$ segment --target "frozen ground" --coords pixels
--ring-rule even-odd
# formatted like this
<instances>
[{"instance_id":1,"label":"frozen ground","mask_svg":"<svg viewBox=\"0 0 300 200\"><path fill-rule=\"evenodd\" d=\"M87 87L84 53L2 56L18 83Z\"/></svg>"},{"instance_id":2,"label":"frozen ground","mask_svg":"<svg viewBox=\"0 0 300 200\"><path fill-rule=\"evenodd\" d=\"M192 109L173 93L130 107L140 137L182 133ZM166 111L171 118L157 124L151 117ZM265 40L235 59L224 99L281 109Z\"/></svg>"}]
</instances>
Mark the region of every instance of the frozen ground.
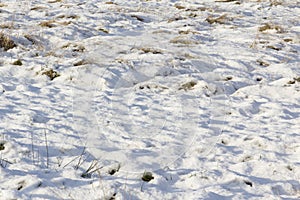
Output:
<instances>
[{"instance_id":1,"label":"frozen ground","mask_svg":"<svg viewBox=\"0 0 300 200\"><path fill-rule=\"evenodd\" d=\"M300 2L284 0L211 0L195 1L159 0L127 1L123 0L107 1L56 0L42 1L11 1L5 0L0 2L0 55L0 128L1 132L0 151L0 199L211 199L300 199L300 193L300 44Z\"/></svg>"}]
</instances>

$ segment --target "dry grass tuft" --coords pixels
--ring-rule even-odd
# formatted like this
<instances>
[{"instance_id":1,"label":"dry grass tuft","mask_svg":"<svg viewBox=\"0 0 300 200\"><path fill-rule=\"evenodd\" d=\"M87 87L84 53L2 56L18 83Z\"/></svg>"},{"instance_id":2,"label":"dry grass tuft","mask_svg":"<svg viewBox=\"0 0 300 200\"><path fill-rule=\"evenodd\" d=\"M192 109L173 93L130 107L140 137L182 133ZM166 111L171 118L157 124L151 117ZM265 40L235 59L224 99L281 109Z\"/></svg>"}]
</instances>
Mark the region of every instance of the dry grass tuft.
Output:
<instances>
[{"instance_id":1,"label":"dry grass tuft","mask_svg":"<svg viewBox=\"0 0 300 200\"><path fill-rule=\"evenodd\" d=\"M170 43L177 44L186 45L199 44L199 42L197 41L192 40L186 37L180 36L178 36L176 37L171 40L170 39Z\"/></svg>"},{"instance_id":2,"label":"dry grass tuft","mask_svg":"<svg viewBox=\"0 0 300 200\"><path fill-rule=\"evenodd\" d=\"M229 2L233 2L237 1L238 3L238 0L217 0L214 2L222 2L226 3Z\"/></svg>"},{"instance_id":3,"label":"dry grass tuft","mask_svg":"<svg viewBox=\"0 0 300 200\"><path fill-rule=\"evenodd\" d=\"M45 27L51 28L56 26L54 23L56 22L53 20L47 20L49 21L44 21L39 24L40 26Z\"/></svg>"},{"instance_id":4,"label":"dry grass tuft","mask_svg":"<svg viewBox=\"0 0 300 200\"><path fill-rule=\"evenodd\" d=\"M36 45L38 44L37 40L31 35L27 34L25 34L24 37L33 44Z\"/></svg>"},{"instance_id":5,"label":"dry grass tuft","mask_svg":"<svg viewBox=\"0 0 300 200\"><path fill-rule=\"evenodd\" d=\"M148 182L150 182L153 178L154 180L153 174L150 172L144 172L143 176L141 178L143 181Z\"/></svg>"},{"instance_id":6,"label":"dry grass tuft","mask_svg":"<svg viewBox=\"0 0 300 200\"><path fill-rule=\"evenodd\" d=\"M131 15L132 18L134 18L139 21L144 22L145 22L145 19L143 17L136 15Z\"/></svg>"},{"instance_id":7,"label":"dry grass tuft","mask_svg":"<svg viewBox=\"0 0 300 200\"><path fill-rule=\"evenodd\" d=\"M98 30L104 33L109 34L109 31L106 29L101 27L99 28L98 29Z\"/></svg>"},{"instance_id":8,"label":"dry grass tuft","mask_svg":"<svg viewBox=\"0 0 300 200\"><path fill-rule=\"evenodd\" d=\"M29 10L37 11L41 11L46 9L46 7L40 6L37 6L33 7Z\"/></svg>"},{"instance_id":9,"label":"dry grass tuft","mask_svg":"<svg viewBox=\"0 0 300 200\"><path fill-rule=\"evenodd\" d=\"M42 71L42 75L45 75L49 77L51 81L56 78L60 76L60 74L52 69L48 69L50 70L47 70L43 72Z\"/></svg>"},{"instance_id":10,"label":"dry grass tuft","mask_svg":"<svg viewBox=\"0 0 300 200\"><path fill-rule=\"evenodd\" d=\"M109 2L105 2L105 4L112 5L118 5L114 2L110 1Z\"/></svg>"},{"instance_id":11,"label":"dry grass tuft","mask_svg":"<svg viewBox=\"0 0 300 200\"><path fill-rule=\"evenodd\" d=\"M293 42L293 39L289 38L284 38L283 41L286 42Z\"/></svg>"},{"instance_id":12,"label":"dry grass tuft","mask_svg":"<svg viewBox=\"0 0 300 200\"><path fill-rule=\"evenodd\" d=\"M261 66L266 67L268 67L270 64L260 59L259 58L256 62Z\"/></svg>"},{"instance_id":13,"label":"dry grass tuft","mask_svg":"<svg viewBox=\"0 0 300 200\"><path fill-rule=\"evenodd\" d=\"M162 54L162 51L158 49L151 48L147 47L143 47L143 48L138 49L145 53L160 54Z\"/></svg>"},{"instance_id":14,"label":"dry grass tuft","mask_svg":"<svg viewBox=\"0 0 300 200\"><path fill-rule=\"evenodd\" d=\"M60 19L64 18L69 19L79 19L80 17L79 16L74 14L68 15L63 14L58 16L55 18Z\"/></svg>"},{"instance_id":15,"label":"dry grass tuft","mask_svg":"<svg viewBox=\"0 0 300 200\"><path fill-rule=\"evenodd\" d=\"M176 3L175 8L176 8L180 10L185 9L187 8L181 5L177 4Z\"/></svg>"},{"instance_id":16,"label":"dry grass tuft","mask_svg":"<svg viewBox=\"0 0 300 200\"><path fill-rule=\"evenodd\" d=\"M218 17L207 17L206 20L208 23L212 24L216 23L221 24L225 24L229 19L226 14L220 16Z\"/></svg>"},{"instance_id":17,"label":"dry grass tuft","mask_svg":"<svg viewBox=\"0 0 300 200\"><path fill-rule=\"evenodd\" d=\"M55 27L59 25L63 25L64 26L68 25L72 23L71 21L58 22L54 20L47 20L49 21L44 21L39 24L40 26L45 27L51 28Z\"/></svg>"},{"instance_id":18,"label":"dry grass tuft","mask_svg":"<svg viewBox=\"0 0 300 200\"><path fill-rule=\"evenodd\" d=\"M199 34L199 32L198 31L190 30L180 30L177 32L181 35L195 34Z\"/></svg>"},{"instance_id":19,"label":"dry grass tuft","mask_svg":"<svg viewBox=\"0 0 300 200\"><path fill-rule=\"evenodd\" d=\"M48 3L55 3L62 2L62 0L52 0L48 1Z\"/></svg>"},{"instance_id":20,"label":"dry grass tuft","mask_svg":"<svg viewBox=\"0 0 300 200\"><path fill-rule=\"evenodd\" d=\"M5 29L13 29L14 28L14 24L12 23L5 23L7 24L2 24L1 23L0 28Z\"/></svg>"},{"instance_id":21,"label":"dry grass tuft","mask_svg":"<svg viewBox=\"0 0 300 200\"><path fill-rule=\"evenodd\" d=\"M261 32L264 32L270 30L276 30L277 33L284 33L284 29L281 27L277 25L275 25L268 23L266 23L260 27L259 28L258 30Z\"/></svg>"},{"instance_id":22,"label":"dry grass tuft","mask_svg":"<svg viewBox=\"0 0 300 200\"><path fill-rule=\"evenodd\" d=\"M73 62L73 66L78 66L85 65L91 63L87 60L83 59L78 61L74 63Z\"/></svg>"},{"instance_id":23,"label":"dry grass tuft","mask_svg":"<svg viewBox=\"0 0 300 200\"><path fill-rule=\"evenodd\" d=\"M271 0L270 3L271 6L275 6L282 5L283 4L282 0Z\"/></svg>"},{"instance_id":24,"label":"dry grass tuft","mask_svg":"<svg viewBox=\"0 0 300 200\"><path fill-rule=\"evenodd\" d=\"M292 81L291 79L287 84L296 84L294 83L299 82L300 84L300 77L294 77Z\"/></svg>"},{"instance_id":25,"label":"dry grass tuft","mask_svg":"<svg viewBox=\"0 0 300 200\"><path fill-rule=\"evenodd\" d=\"M179 90L183 90L182 89L186 91L188 90L192 90L197 83L198 82L193 81L189 81L189 82L182 84L180 88L179 86Z\"/></svg>"},{"instance_id":26,"label":"dry grass tuft","mask_svg":"<svg viewBox=\"0 0 300 200\"><path fill-rule=\"evenodd\" d=\"M19 59L15 61L11 64L15 65L22 66L23 64L21 60Z\"/></svg>"},{"instance_id":27,"label":"dry grass tuft","mask_svg":"<svg viewBox=\"0 0 300 200\"><path fill-rule=\"evenodd\" d=\"M13 48L17 46L14 42L13 40L12 40L7 36L3 33L0 33L0 48L2 48L6 51Z\"/></svg>"},{"instance_id":28,"label":"dry grass tuft","mask_svg":"<svg viewBox=\"0 0 300 200\"><path fill-rule=\"evenodd\" d=\"M265 46L267 47L267 48L278 51L282 50L282 47L280 47L272 45Z\"/></svg>"}]
</instances>

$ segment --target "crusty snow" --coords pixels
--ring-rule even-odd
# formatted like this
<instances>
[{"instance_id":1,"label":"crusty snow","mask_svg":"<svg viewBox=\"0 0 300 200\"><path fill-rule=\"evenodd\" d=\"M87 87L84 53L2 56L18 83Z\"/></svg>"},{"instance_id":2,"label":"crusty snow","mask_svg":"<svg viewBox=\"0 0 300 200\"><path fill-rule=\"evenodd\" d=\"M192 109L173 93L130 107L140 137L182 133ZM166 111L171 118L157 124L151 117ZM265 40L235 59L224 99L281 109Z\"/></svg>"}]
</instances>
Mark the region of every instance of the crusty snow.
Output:
<instances>
[{"instance_id":1,"label":"crusty snow","mask_svg":"<svg viewBox=\"0 0 300 200\"><path fill-rule=\"evenodd\" d=\"M0 5L0 148L0 199L104 199L108 200L119 199L171 199L187 200L208 199L300 199L300 16L300 1L296 0L133 0L91 1L73 0L13 0L1 0ZM15 45L8 47L8 41Z\"/></svg>"}]
</instances>

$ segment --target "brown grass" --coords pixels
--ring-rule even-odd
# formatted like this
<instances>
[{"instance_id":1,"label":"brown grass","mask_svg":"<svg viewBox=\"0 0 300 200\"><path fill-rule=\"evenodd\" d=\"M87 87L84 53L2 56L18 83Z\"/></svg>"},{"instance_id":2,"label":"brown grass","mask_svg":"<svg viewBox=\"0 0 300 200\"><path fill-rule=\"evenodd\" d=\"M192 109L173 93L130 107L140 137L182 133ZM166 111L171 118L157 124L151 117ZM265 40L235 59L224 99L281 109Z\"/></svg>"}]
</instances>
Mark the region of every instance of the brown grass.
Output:
<instances>
[{"instance_id":1,"label":"brown grass","mask_svg":"<svg viewBox=\"0 0 300 200\"><path fill-rule=\"evenodd\" d=\"M177 32L181 35L195 34L199 34L199 32L191 30L181 30Z\"/></svg>"},{"instance_id":2,"label":"brown grass","mask_svg":"<svg viewBox=\"0 0 300 200\"><path fill-rule=\"evenodd\" d=\"M45 75L49 77L51 81L56 78L60 76L60 74L52 69L48 69L50 70L47 70L43 72L42 71L42 75Z\"/></svg>"},{"instance_id":3,"label":"brown grass","mask_svg":"<svg viewBox=\"0 0 300 200\"><path fill-rule=\"evenodd\" d=\"M21 60L19 59L15 61L11 64L16 65L20 66L23 65Z\"/></svg>"},{"instance_id":4,"label":"brown grass","mask_svg":"<svg viewBox=\"0 0 300 200\"><path fill-rule=\"evenodd\" d=\"M56 26L54 23L56 22L53 20L47 20L49 21L44 21L39 24L40 26L45 27L51 28Z\"/></svg>"},{"instance_id":5,"label":"brown grass","mask_svg":"<svg viewBox=\"0 0 300 200\"><path fill-rule=\"evenodd\" d=\"M61 25L65 26L70 24L71 23L73 22L69 21L58 22L54 20L47 20L49 21L44 21L39 24L40 26L45 27L52 28L58 26L56 25Z\"/></svg>"},{"instance_id":6,"label":"brown grass","mask_svg":"<svg viewBox=\"0 0 300 200\"><path fill-rule=\"evenodd\" d=\"M186 45L199 44L199 42L195 41L192 40L186 37L178 36L174 38L170 41L170 43L177 44Z\"/></svg>"},{"instance_id":7,"label":"brown grass","mask_svg":"<svg viewBox=\"0 0 300 200\"><path fill-rule=\"evenodd\" d=\"M208 23L213 24L215 23L220 24L225 24L229 19L225 13L224 15L222 15L218 17L207 17L206 20Z\"/></svg>"},{"instance_id":8,"label":"brown grass","mask_svg":"<svg viewBox=\"0 0 300 200\"><path fill-rule=\"evenodd\" d=\"M258 59L256 62L261 66L266 67L268 67L270 64L262 60Z\"/></svg>"},{"instance_id":9,"label":"brown grass","mask_svg":"<svg viewBox=\"0 0 300 200\"><path fill-rule=\"evenodd\" d=\"M109 34L109 31L106 29L101 27L99 28L98 29L98 30L104 33Z\"/></svg>"},{"instance_id":10,"label":"brown grass","mask_svg":"<svg viewBox=\"0 0 300 200\"><path fill-rule=\"evenodd\" d=\"M74 63L73 66L79 66L89 64L89 61L82 59L84 60L80 60Z\"/></svg>"},{"instance_id":11,"label":"brown grass","mask_svg":"<svg viewBox=\"0 0 300 200\"><path fill-rule=\"evenodd\" d=\"M42 11L40 10L45 10L46 8L47 7L40 6L36 6L34 7L33 7L29 10Z\"/></svg>"},{"instance_id":12,"label":"brown grass","mask_svg":"<svg viewBox=\"0 0 300 200\"><path fill-rule=\"evenodd\" d=\"M162 51L158 49L151 48L145 47L138 49L142 51L145 53L160 54L162 54Z\"/></svg>"},{"instance_id":13,"label":"brown grass","mask_svg":"<svg viewBox=\"0 0 300 200\"><path fill-rule=\"evenodd\" d=\"M48 3L55 3L62 2L62 0L52 0L48 1Z\"/></svg>"},{"instance_id":14,"label":"brown grass","mask_svg":"<svg viewBox=\"0 0 300 200\"><path fill-rule=\"evenodd\" d=\"M281 27L280 26L268 23L266 23L260 27L259 28L258 30L261 32L263 32L274 29L274 31L275 29L277 33L283 33L284 31L285 30Z\"/></svg>"},{"instance_id":15,"label":"brown grass","mask_svg":"<svg viewBox=\"0 0 300 200\"><path fill-rule=\"evenodd\" d=\"M235 2L236 1L237 4L240 3L239 0L216 0L215 2L221 2L225 3L230 2Z\"/></svg>"},{"instance_id":16,"label":"brown grass","mask_svg":"<svg viewBox=\"0 0 300 200\"><path fill-rule=\"evenodd\" d=\"M62 18L71 19L76 19L81 18L79 16L74 14L69 15L65 15L63 14L56 17L58 19Z\"/></svg>"},{"instance_id":17,"label":"brown grass","mask_svg":"<svg viewBox=\"0 0 300 200\"><path fill-rule=\"evenodd\" d=\"M179 90L183 90L182 89L186 91L189 90L193 89L193 88L197 83L194 81L190 81L186 83L181 85L181 87L179 87Z\"/></svg>"},{"instance_id":18,"label":"brown grass","mask_svg":"<svg viewBox=\"0 0 300 200\"><path fill-rule=\"evenodd\" d=\"M278 51L282 50L282 48L280 47L275 46L271 45L266 46L267 48L272 49Z\"/></svg>"},{"instance_id":19,"label":"brown grass","mask_svg":"<svg viewBox=\"0 0 300 200\"><path fill-rule=\"evenodd\" d=\"M145 22L145 19L140 16L135 15L131 15L132 18L134 18L139 21L144 22Z\"/></svg>"},{"instance_id":20,"label":"brown grass","mask_svg":"<svg viewBox=\"0 0 300 200\"><path fill-rule=\"evenodd\" d=\"M5 29L13 29L14 28L14 24L12 23L5 23L7 24L2 24L1 23L0 28Z\"/></svg>"},{"instance_id":21,"label":"brown grass","mask_svg":"<svg viewBox=\"0 0 300 200\"><path fill-rule=\"evenodd\" d=\"M2 48L6 51L13 48L17 46L14 42L13 40L12 40L7 36L3 33L0 32L0 48Z\"/></svg>"},{"instance_id":22,"label":"brown grass","mask_svg":"<svg viewBox=\"0 0 300 200\"><path fill-rule=\"evenodd\" d=\"M105 4L114 5L118 5L116 3L109 1L110 2L105 2Z\"/></svg>"},{"instance_id":23,"label":"brown grass","mask_svg":"<svg viewBox=\"0 0 300 200\"><path fill-rule=\"evenodd\" d=\"M285 42L293 42L293 39L289 38L286 38L282 40Z\"/></svg>"},{"instance_id":24,"label":"brown grass","mask_svg":"<svg viewBox=\"0 0 300 200\"><path fill-rule=\"evenodd\" d=\"M182 9L186 9L187 8L178 4L176 4L175 7L176 8L180 10Z\"/></svg>"}]
</instances>

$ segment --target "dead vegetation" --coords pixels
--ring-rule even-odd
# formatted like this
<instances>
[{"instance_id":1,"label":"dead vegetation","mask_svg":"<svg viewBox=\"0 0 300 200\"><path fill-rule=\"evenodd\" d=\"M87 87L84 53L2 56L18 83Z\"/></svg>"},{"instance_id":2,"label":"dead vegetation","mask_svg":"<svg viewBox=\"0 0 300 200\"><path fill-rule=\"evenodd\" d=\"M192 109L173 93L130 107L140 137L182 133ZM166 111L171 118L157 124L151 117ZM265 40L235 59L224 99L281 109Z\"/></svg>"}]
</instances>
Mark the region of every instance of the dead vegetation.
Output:
<instances>
[{"instance_id":1,"label":"dead vegetation","mask_svg":"<svg viewBox=\"0 0 300 200\"><path fill-rule=\"evenodd\" d=\"M270 64L265 61L264 61L260 59L259 58L256 62L261 66L266 67L268 67Z\"/></svg>"},{"instance_id":2,"label":"dead vegetation","mask_svg":"<svg viewBox=\"0 0 300 200\"><path fill-rule=\"evenodd\" d=\"M154 180L154 177L152 173L150 172L144 172L144 173L141 178L143 181L148 182L150 182L153 178Z\"/></svg>"},{"instance_id":3,"label":"dead vegetation","mask_svg":"<svg viewBox=\"0 0 300 200\"><path fill-rule=\"evenodd\" d=\"M37 40L31 35L27 34L23 36L25 37L25 38L33 44L36 45L38 44Z\"/></svg>"},{"instance_id":4,"label":"dead vegetation","mask_svg":"<svg viewBox=\"0 0 300 200\"><path fill-rule=\"evenodd\" d=\"M81 18L77 15L73 14L67 15L63 14L58 16L55 18L60 19L64 18L67 19L77 19Z\"/></svg>"},{"instance_id":5,"label":"dead vegetation","mask_svg":"<svg viewBox=\"0 0 300 200\"><path fill-rule=\"evenodd\" d=\"M203 11L204 11L208 10L212 12L213 10L211 8L205 7L200 6L202 7L186 7L182 5L177 3L178 4L176 4L173 6L179 10L190 11L194 12Z\"/></svg>"},{"instance_id":6,"label":"dead vegetation","mask_svg":"<svg viewBox=\"0 0 300 200\"><path fill-rule=\"evenodd\" d=\"M241 3L241 1L239 0L217 0L214 2L219 3L228 3L232 2L238 5L242 4Z\"/></svg>"},{"instance_id":7,"label":"dead vegetation","mask_svg":"<svg viewBox=\"0 0 300 200\"><path fill-rule=\"evenodd\" d=\"M283 28L282 26L272 23L268 22L268 23L261 24L258 28L257 35L255 40L250 46L250 48L255 48L258 46L256 45L261 45L261 47L278 51L281 51L285 46L284 42L288 43L293 41L293 39L289 38L284 38L286 39L280 38L280 40L282 41L275 43L274 42L274 37L278 37L279 35L276 34L280 34L280 37L283 33L287 33L288 31ZM267 66L263 63L260 63L261 66Z\"/></svg>"},{"instance_id":8,"label":"dead vegetation","mask_svg":"<svg viewBox=\"0 0 300 200\"><path fill-rule=\"evenodd\" d=\"M177 32L181 35L195 34L201 34L197 31L191 30L180 30Z\"/></svg>"},{"instance_id":9,"label":"dead vegetation","mask_svg":"<svg viewBox=\"0 0 300 200\"><path fill-rule=\"evenodd\" d=\"M39 24L41 27L46 27L51 28L56 26L55 23L55 21L53 20L47 20L49 21L44 21Z\"/></svg>"},{"instance_id":10,"label":"dead vegetation","mask_svg":"<svg viewBox=\"0 0 300 200\"><path fill-rule=\"evenodd\" d=\"M43 38L41 38L38 36L31 34L25 34L24 37L25 38L30 42L31 42L31 44L36 46L38 50L44 50L45 48L44 44L43 43Z\"/></svg>"},{"instance_id":11,"label":"dead vegetation","mask_svg":"<svg viewBox=\"0 0 300 200\"><path fill-rule=\"evenodd\" d=\"M143 17L136 15L131 15L132 18L134 18L139 21L144 22L145 22L145 19Z\"/></svg>"},{"instance_id":12,"label":"dead vegetation","mask_svg":"<svg viewBox=\"0 0 300 200\"><path fill-rule=\"evenodd\" d=\"M12 63L13 65L22 66L23 64L21 60L19 59L17 60Z\"/></svg>"},{"instance_id":13,"label":"dead vegetation","mask_svg":"<svg viewBox=\"0 0 300 200\"><path fill-rule=\"evenodd\" d=\"M161 54L162 54L162 51L158 49L151 48L147 47L143 47L143 48L138 49L144 53Z\"/></svg>"},{"instance_id":14,"label":"dead vegetation","mask_svg":"<svg viewBox=\"0 0 300 200\"><path fill-rule=\"evenodd\" d=\"M178 4L176 4L175 7L176 8L180 10L185 9L186 9L186 7Z\"/></svg>"},{"instance_id":15,"label":"dead vegetation","mask_svg":"<svg viewBox=\"0 0 300 200\"><path fill-rule=\"evenodd\" d=\"M86 50L84 46L80 44L72 43L68 43L64 45L60 48L64 49L69 48L74 52L79 52L81 53L85 51Z\"/></svg>"},{"instance_id":16,"label":"dead vegetation","mask_svg":"<svg viewBox=\"0 0 300 200\"><path fill-rule=\"evenodd\" d=\"M14 41L9 38L11 37L9 37L3 33L0 32L0 48L1 48L5 49L3 50L6 51L13 48L17 46L14 42Z\"/></svg>"},{"instance_id":17,"label":"dead vegetation","mask_svg":"<svg viewBox=\"0 0 300 200\"><path fill-rule=\"evenodd\" d=\"M5 142L1 141L0 144L0 151L4 150L5 148Z\"/></svg>"},{"instance_id":18,"label":"dead vegetation","mask_svg":"<svg viewBox=\"0 0 300 200\"><path fill-rule=\"evenodd\" d=\"M284 33L284 29L280 26L268 23L265 23L265 24L258 28L259 32L265 32L269 30L275 30L277 34L278 33Z\"/></svg>"},{"instance_id":19,"label":"dead vegetation","mask_svg":"<svg viewBox=\"0 0 300 200\"><path fill-rule=\"evenodd\" d=\"M0 25L0 28L5 29L13 29L14 27L14 23L12 22L10 23L5 23Z\"/></svg>"},{"instance_id":20,"label":"dead vegetation","mask_svg":"<svg viewBox=\"0 0 300 200\"><path fill-rule=\"evenodd\" d=\"M229 81L233 79L233 77L232 76L228 76L222 79L225 81Z\"/></svg>"},{"instance_id":21,"label":"dead vegetation","mask_svg":"<svg viewBox=\"0 0 300 200\"><path fill-rule=\"evenodd\" d=\"M85 47L81 45L74 45L72 49L73 52L84 52L85 51Z\"/></svg>"},{"instance_id":22,"label":"dead vegetation","mask_svg":"<svg viewBox=\"0 0 300 200\"><path fill-rule=\"evenodd\" d=\"M182 36L178 36L176 37L171 40L170 39L170 43L177 44L186 45L199 44L199 42L191 39L187 37Z\"/></svg>"},{"instance_id":23,"label":"dead vegetation","mask_svg":"<svg viewBox=\"0 0 300 200\"><path fill-rule=\"evenodd\" d=\"M106 2L105 3L105 4L112 5L117 5L117 3L110 1Z\"/></svg>"},{"instance_id":24,"label":"dead vegetation","mask_svg":"<svg viewBox=\"0 0 300 200\"><path fill-rule=\"evenodd\" d=\"M252 0L250 1L260 3L265 2L269 2L270 4L270 6L274 6L283 5L283 0Z\"/></svg>"},{"instance_id":25,"label":"dead vegetation","mask_svg":"<svg viewBox=\"0 0 300 200\"><path fill-rule=\"evenodd\" d=\"M218 17L216 17L210 16L206 18L206 21L211 24L224 24L228 21L232 19L230 18L225 14L222 15Z\"/></svg>"},{"instance_id":26,"label":"dead vegetation","mask_svg":"<svg viewBox=\"0 0 300 200\"><path fill-rule=\"evenodd\" d=\"M294 78L292 78L294 79L290 81L286 84L295 84L296 82L300 83L300 77L296 77Z\"/></svg>"},{"instance_id":27,"label":"dead vegetation","mask_svg":"<svg viewBox=\"0 0 300 200\"><path fill-rule=\"evenodd\" d=\"M162 85L150 84L142 84L144 85L139 85L138 89L142 90L147 89L153 89L156 90L154 89L162 90L170 89L167 87Z\"/></svg>"},{"instance_id":28,"label":"dead vegetation","mask_svg":"<svg viewBox=\"0 0 300 200\"><path fill-rule=\"evenodd\" d=\"M186 19L186 17L180 16L176 16L171 18L168 20L168 24L169 23L176 21L182 20Z\"/></svg>"},{"instance_id":29,"label":"dead vegetation","mask_svg":"<svg viewBox=\"0 0 300 200\"><path fill-rule=\"evenodd\" d=\"M60 74L52 69L49 69L44 71L43 70L42 75L44 75L48 76L51 81L60 76Z\"/></svg>"},{"instance_id":30,"label":"dead vegetation","mask_svg":"<svg viewBox=\"0 0 300 200\"><path fill-rule=\"evenodd\" d=\"M283 41L288 43L289 42L293 42L293 39L289 38L284 38Z\"/></svg>"},{"instance_id":31,"label":"dead vegetation","mask_svg":"<svg viewBox=\"0 0 300 200\"><path fill-rule=\"evenodd\" d=\"M183 90L187 91L188 90L192 90L197 83L198 82L193 81L189 81L189 82L182 84L179 88L179 90Z\"/></svg>"},{"instance_id":32,"label":"dead vegetation","mask_svg":"<svg viewBox=\"0 0 300 200\"><path fill-rule=\"evenodd\" d=\"M80 60L74 63L73 66L79 66L87 64L91 63L90 62L84 59L83 59L81 60Z\"/></svg>"},{"instance_id":33,"label":"dead vegetation","mask_svg":"<svg viewBox=\"0 0 300 200\"><path fill-rule=\"evenodd\" d=\"M102 27L100 27L99 26L98 31L100 31L106 34L109 34L109 31L106 29Z\"/></svg>"},{"instance_id":34,"label":"dead vegetation","mask_svg":"<svg viewBox=\"0 0 300 200\"><path fill-rule=\"evenodd\" d=\"M267 45L266 48L278 51L282 50L282 47L273 45Z\"/></svg>"},{"instance_id":35,"label":"dead vegetation","mask_svg":"<svg viewBox=\"0 0 300 200\"><path fill-rule=\"evenodd\" d=\"M223 3L231 2L235 2L240 3L239 0L217 0L214 2L225 2Z\"/></svg>"},{"instance_id":36,"label":"dead vegetation","mask_svg":"<svg viewBox=\"0 0 300 200\"><path fill-rule=\"evenodd\" d=\"M39 25L42 27L52 28L58 26L56 25L61 25L65 26L70 24L71 22L72 21L67 21L59 22L55 20L49 20L41 22L40 23Z\"/></svg>"},{"instance_id":37,"label":"dead vegetation","mask_svg":"<svg viewBox=\"0 0 300 200\"><path fill-rule=\"evenodd\" d=\"M41 11L47 9L47 7L41 6L37 6L33 7L29 10L36 11Z\"/></svg>"},{"instance_id":38,"label":"dead vegetation","mask_svg":"<svg viewBox=\"0 0 300 200\"><path fill-rule=\"evenodd\" d=\"M61 0L52 0L48 1L48 3L58 3L63 1Z\"/></svg>"},{"instance_id":39,"label":"dead vegetation","mask_svg":"<svg viewBox=\"0 0 300 200\"><path fill-rule=\"evenodd\" d=\"M281 0L270 0L270 6L276 6L284 4L283 3L283 1Z\"/></svg>"}]
</instances>

